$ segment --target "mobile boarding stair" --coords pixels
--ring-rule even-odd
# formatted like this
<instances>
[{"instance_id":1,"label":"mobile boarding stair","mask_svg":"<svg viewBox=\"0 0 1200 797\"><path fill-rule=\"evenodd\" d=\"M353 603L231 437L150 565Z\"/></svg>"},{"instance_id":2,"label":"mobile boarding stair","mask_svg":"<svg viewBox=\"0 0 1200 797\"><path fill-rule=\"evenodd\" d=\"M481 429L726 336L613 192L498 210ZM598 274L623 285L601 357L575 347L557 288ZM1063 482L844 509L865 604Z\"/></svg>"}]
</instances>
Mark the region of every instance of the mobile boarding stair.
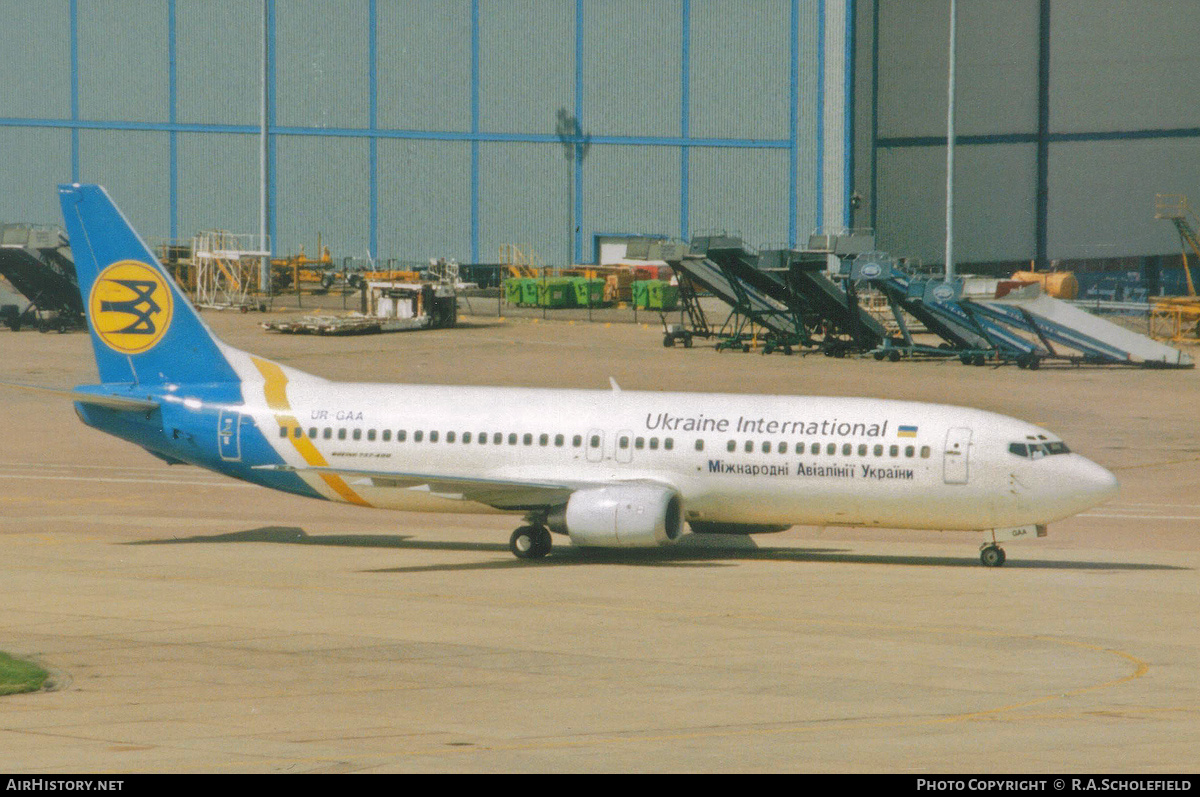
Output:
<instances>
[{"instance_id":1,"label":"mobile boarding stair","mask_svg":"<svg viewBox=\"0 0 1200 797\"><path fill-rule=\"evenodd\" d=\"M12 224L0 227L0 274L28 301L24 307L5 307L2 321L15 331L25 324L36 324L41 331L81 328L85 326L82 301L77 285L73 258L65 232L59 227Z\"/></svg>"},{"instance_id":2,"label":"mobile boarding stair","mask_svg":"<svg viewBox=\"0 0 1200 797\"><path fill-rule=\"evenodd\" d=\"M1194 368L1194 359L1181 351L1094 315L1071 304L1045 295L1037 285L1027 285L990 299L981 299L968 295L963 297L962 306L975 317L992 321L1028 338L1037 340L1050 358L1081 364L1126 365L1153 368ZM1029 367L1037 367L1037 359L1023 363Z\"/></svg>"},{"instance_id":3,"label":"mobile boarding stair","mask_svg":"<svg viewBox=\"0 0 1200 797\"><path fill-rule=\"evenodd\" d=\"M958 355L964 364L1015 362L1019 367L1036 369L1043 360L1057 360L1074 364L1119 365L1167 368L1194 368L1193 359L1180 351L1044 294L1039 286L987 278L960 277L950 280L910 277L883 256L871 255L853 263L852 278L870 283L886 294L900 325L910 354L919 350L904 326L902 310L920 320L949 344L947 352ZM877 359L897 359L895 343L887 342L875 352Z\"/></svg>"},{"instance_id":4,"label":"mobile boarding stair","mask_svg":"<svg viewBox=\"0 0 1200 797\"><path fill-rule=\"evenodd\" d=\"M691 324L689 329L667 329L665 341L669 346L676 336L689 346L692 337L718 336L717 350L737 348L748 352L754 340L762 340L764 352L780 350L790 354L794 346L810 346L812 342L798 309L779 299L778 291L759 280L746 281L732 268L707 258L708 244L712 237L694 239L693 244L665 242L656 240L630 241L626 258L665 261L675 273L680 284L681 310ZM697 297L698 291L706 291L730 307L731 311L720 328L715 329L708 324Z\"/></svg>"},{"instance_id":5,"label":"mobile boarding stair","mask_svg":"<svg viewBox=\"0 0 1200 797\"><path fill-rule=\"evenodd\" d=\"M903 357L957 357L965 364L983 365L989 360L1012 360L1027 363L1050 352L985 317L974 316L960 305L961 287L957 290L938 278L923 278L909 274L884 252L863 253L849 264L851 283L869 285L885 295L900 332L900 339L886 339L873 353L876 359L897 361ZM905 317L910 316L944 341L936 346L915 342Z\"/></svg>"},{"instance_id":6,"label":"mobile boarding stair","mask_svg":"<svg viewBox=\"0 0 1200 797\"><path fill-rule=\"evenodd\" d=\"M715 265L736 289L751 291L786 309L792 324L798 331L794 337L783 341L784 345L796 344L823 351L829 356L841 356L850 351L868 351L878 346L886 335L885 330L867 311L859 306L853 285L847 282L845 290L825 274L830 252L792 249L787 248L756 250L748 246L739 237L722 234L697 236L692 240L690 256Z\"/></svg>"}]
</instances>

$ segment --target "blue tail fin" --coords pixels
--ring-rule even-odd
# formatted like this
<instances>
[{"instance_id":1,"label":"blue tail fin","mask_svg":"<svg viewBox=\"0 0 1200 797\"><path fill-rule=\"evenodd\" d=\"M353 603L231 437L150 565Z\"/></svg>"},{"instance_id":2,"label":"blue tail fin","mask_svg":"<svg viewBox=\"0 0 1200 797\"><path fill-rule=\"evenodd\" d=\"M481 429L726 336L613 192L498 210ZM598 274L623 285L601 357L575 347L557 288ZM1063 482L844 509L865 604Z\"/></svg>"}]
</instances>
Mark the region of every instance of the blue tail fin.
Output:
<instances>
[{"instance_id":1,"label":"blue tail fin","mask_svg":"<svg viewBox=\"0 0 1200 797\"><path fill-rule=\"evenodd\" d=\"M63 185L59 187L62 210L71 245L79 287L88 321L101 382L146 384L235 382L239 379L223 353L221 345L103 188L95 185Z\"/></svg>"}]
</instances>

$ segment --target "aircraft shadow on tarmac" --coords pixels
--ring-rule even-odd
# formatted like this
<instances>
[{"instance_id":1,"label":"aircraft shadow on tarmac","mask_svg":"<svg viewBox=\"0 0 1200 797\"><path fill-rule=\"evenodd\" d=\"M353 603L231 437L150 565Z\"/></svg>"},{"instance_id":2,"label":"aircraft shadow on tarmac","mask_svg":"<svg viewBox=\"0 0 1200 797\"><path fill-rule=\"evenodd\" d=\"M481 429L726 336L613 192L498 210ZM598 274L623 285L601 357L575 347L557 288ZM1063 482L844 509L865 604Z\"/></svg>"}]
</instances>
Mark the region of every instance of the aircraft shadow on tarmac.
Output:
<instances>
[{"instance_id":1,"label":"aircraft shadow on tarmac","mask_svg":"<svg viewBox=\"0 0 1200 797\"><path fill-rule=\"evenodd\" d=\"M664 548L642 549L601 549L558 546L546 558L534 562L513 558L452 564L374 569L362 572L389 573L504 569L605 564L650 567L733 567L741 561L813 562L948 567L981 567L978 558L973 556L957 557L855 554L844 548L759 547L754 540L744 537L726 537L698 541L685 537L685 542ZM372 534L308 535L302 528L291 526L267 526L238 532L128 542L124 545L255 543L374 548L423 551L452 551L474 553L509 553L508 544L423 540L404 535ZM1008 562L1003 569L1112 571L1187 570L1192 568L1159 564L1017 559Z\"/></svg>"}]
</instances>

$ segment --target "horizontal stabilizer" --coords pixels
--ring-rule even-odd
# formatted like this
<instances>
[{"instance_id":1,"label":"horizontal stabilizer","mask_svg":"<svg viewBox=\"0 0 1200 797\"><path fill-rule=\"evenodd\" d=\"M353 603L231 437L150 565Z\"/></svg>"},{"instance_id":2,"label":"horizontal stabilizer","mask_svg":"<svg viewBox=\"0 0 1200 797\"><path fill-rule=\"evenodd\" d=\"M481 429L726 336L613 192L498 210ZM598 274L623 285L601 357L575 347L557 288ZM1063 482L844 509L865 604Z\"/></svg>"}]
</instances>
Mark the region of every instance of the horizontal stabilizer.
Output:
<instances>
[{"instance_id":1,"label":"horizontal stabilizer","mask_svg":"<svg viewBox=\"0 0 1200 797\"><path fill-rule=\"evenodd\" d=\"M150 411L160 407L159 402L149 399L144 399L108 394L91 393L85 391L54 388L5 382L0 382L0 387L5 387L53 395L79 402L120 410Z\"/></svg>"}]
</instances>

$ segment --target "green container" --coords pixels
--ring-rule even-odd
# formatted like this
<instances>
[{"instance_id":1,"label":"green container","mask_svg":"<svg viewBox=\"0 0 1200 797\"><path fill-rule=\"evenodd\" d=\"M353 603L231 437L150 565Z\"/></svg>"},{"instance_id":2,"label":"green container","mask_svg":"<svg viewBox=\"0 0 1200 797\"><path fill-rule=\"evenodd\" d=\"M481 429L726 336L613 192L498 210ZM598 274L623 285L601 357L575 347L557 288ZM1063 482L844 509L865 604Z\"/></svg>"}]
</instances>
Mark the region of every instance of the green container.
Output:
<instances>
[{"instance_id":1,"label":"green container","mask_svg":"<svg viewBox=\"0 0 1200 797\"><path fill-rule=\"evenodd\" d=\"M650 284L654 281L644 280L631 282L631 292L633 307L641 309L645 309L649 307L650 295Z\"/></svg>"},{"instance_id":2,"label":"green container","mask_svg":"<svg viewBox=\"0 0 1200 797\"><path fill-rule=\"evenodd\" d=\"M521 299L519 303L522 306L532 307L538 305L538 285L540 281L538 278L530 278L521 278Z\"/></svg>"},{"instance_id":3,"label":"green container","mask_svg":"<svg viewBox=\"0 0 1200 797\"><path fill-rule=\"evenodd\" d=\"M520 305L522 300L522 279L518 278L509 278L504 281L504 292L505 302L510 305L515 306Z\"/></svg>"},{"instance_id":4,"label":"green container","mask_svg":"<svg viewBox=\"0 0 1200 797\"><path fill-rule=\"evenodd\" d=\"M551 308L562 308L574 306L575 302L575 294L571 279L559 277L536 280L537 294L537 302L539 306Z\"/></svg>"},{"instance_id":5,"label":"green container","mask_svg":"<svg viewBox=\"0 0 1200 797\"><path fill-rule=\"evenodd\" d=\"M575 297L575 305L581 307L598 307L604 305L604 291L605 281L601 279L590 279L582 277L572 278Z\"/></svg>"},{"instance_id":6,"label":"green container","mask_svg":"<svg viewBox=\"0 0 1200 797\"><path fill-rule=\"evenodd\" d=\"M678 303L678 287L661 280L649 281L648 292L648 308L667 311L675 309Z\"/></svg>"}]
</instances>

